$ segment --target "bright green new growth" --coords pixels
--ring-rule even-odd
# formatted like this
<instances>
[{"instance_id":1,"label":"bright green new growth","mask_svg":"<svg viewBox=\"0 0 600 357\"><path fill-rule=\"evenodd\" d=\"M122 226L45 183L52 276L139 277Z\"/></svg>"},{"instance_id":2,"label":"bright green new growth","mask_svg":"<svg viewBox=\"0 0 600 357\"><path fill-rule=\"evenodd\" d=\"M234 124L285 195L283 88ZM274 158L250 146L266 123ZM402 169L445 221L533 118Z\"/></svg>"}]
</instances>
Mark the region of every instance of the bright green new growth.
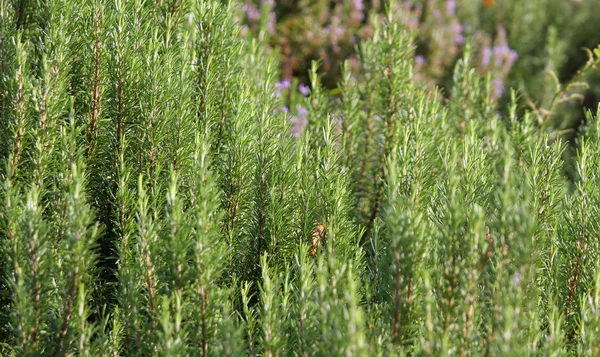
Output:
<instances>
[{"instance_id":1,"label":"bright green new growth","mask_svg":"<svg viewBox=\"0 0 600 357\"><path fill-rule=\"evenodd\" d=\"M491 102L489 79L479 78L471 66L469 50L456 67L450 101L428 91L413 80L411 36L397 23L383 22L376 29L373 40L360 46L363 68L358 74L345 67L338 98L322 89L315 66L311 74L311 95L304 100L309 122L297 139L291 133L286 114L278 113L275 61L262 42L242 40L234 20L234 6L216 1L86 1L56 0L42 2L0 1L0 50L1 216L0 353L4 356L188 356L294 355L303 356L456 355L465 356L576 355L597 356L600 352L600 175L600 123L590 112L586 131L578 139L575 163L563 161L566 144L537 128L534 115L518 116L515 92L507 118L497 114ZM577 176L572 182L562 173L566 164L576 167Z\"/></svg>"}]
</instances>

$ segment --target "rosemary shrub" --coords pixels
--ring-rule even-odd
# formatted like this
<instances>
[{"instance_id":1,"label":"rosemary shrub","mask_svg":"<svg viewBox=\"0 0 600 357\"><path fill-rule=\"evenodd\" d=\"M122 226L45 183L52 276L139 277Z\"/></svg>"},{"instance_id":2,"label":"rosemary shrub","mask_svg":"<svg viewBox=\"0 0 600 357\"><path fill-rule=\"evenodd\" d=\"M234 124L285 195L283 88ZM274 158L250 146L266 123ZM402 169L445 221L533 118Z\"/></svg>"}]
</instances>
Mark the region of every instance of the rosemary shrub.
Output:
<instances>
[{"instance_id":1,"label":"rosemary shrub","mask_svg":"<svg viewBox=\"0 0 600 357\"><path fill-rule=\"evenodd\" d=\"M338 92L326 91L314 63L309 83L292 115L281 109L275 57L262 40L241 38L232 3L210 0L142 1L51 0L0 2L0 156L1 160L0 291L0 351L3 356L220 356L265 355L331 356L446 355L474 356L567 355L597 356L600 352L600 174L600 126L597 113L588 113L586 128L575 144L576 155L564 155L569 146L551 131L540 130L536 116L520 109L514 90L506 116L498 113L490 77L481 78L474 66L469 46L455 68L449 99L415 81L413 33L395 21L391 9L385 20L375 22L372 38L359 46L361 70L344 63ZM565 176L566 166L575 167L576 178ZM598 51L587 66L598 63Z\"/></svg>"}]
</instances>

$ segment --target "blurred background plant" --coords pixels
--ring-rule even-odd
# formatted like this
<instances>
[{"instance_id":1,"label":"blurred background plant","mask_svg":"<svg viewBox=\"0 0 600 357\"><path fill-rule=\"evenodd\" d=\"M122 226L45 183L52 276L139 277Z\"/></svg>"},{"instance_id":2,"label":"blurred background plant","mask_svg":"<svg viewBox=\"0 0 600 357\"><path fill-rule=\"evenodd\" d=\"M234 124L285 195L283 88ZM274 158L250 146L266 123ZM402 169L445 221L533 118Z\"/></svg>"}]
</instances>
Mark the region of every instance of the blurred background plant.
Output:
<instances>
[{"instance_id":1,"label":"blurred background plant","mask_svg":"<svg viewBox=\"0 0 600 357\"><path fill-rule=\"evenodd\" d=\"M598 100L600 76L586 62L590 57L586 49L594 49L600 41L600 2L592 0L401 0L393 5L393 18L415 33L417 49L414 53L416 78L431 87L438 86L448 95L456 62L462 55L467 42L472 43L475 67L482 76L489 75L495 107L498 111L506 111L509 87L518 88L521 104L536 114L541 127L575 143L579 129L585 120L583 107L595 110ZM335 92L340 80L341 65L346 59L354 70L362 65L356 50L360 42L373 37L373 24L383 19L387 2L379 0L337 0L321 1L299 0L242 0L238 19L244 23L244 34L262 39L279 53L284 110L292 109L294 127L303 122L302 109L297 113L300 98L308 93L308 70L312 60L320 60L323 85Z\"/></svg>"}]
</instances>

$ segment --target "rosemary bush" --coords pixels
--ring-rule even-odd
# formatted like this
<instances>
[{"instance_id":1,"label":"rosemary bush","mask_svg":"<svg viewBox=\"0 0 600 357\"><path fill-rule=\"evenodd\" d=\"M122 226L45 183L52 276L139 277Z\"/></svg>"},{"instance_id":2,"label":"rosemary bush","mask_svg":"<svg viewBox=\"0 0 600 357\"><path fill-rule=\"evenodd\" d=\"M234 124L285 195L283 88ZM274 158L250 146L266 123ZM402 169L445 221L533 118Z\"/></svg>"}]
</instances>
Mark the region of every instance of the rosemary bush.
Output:
<instances>
[{"instance_id":1,"label":"rosemary bush","mask_svg":"<svg viewBox=\"0 0 600 357\"><path fill-rule=\"evenodd\" d=\"M597 356L600 352L600 174L600 114L588 112L585 132L577 139L575 156L564 155L568 144L539 125L537 114L520 109L518 94L512 90L506 116L498 111L491 76L480 76L469 44L454 69L449 99L415 79L415 33L396 20L394 5L373 25L373 37L359 45L360 69L344 62L337 94L326 90L314 62L304 97L293 92L294 116L283 110L277 59L262 36L248 40L240 35L236 4L213 0L125 1L0 1L0 130L1 138L0 353L4 356L236 356L509 355ZM596 50L586 68L595 67L599 54ZM565 167L574 167L576 178L565 176Z\"/></svg>"}]
</instances>

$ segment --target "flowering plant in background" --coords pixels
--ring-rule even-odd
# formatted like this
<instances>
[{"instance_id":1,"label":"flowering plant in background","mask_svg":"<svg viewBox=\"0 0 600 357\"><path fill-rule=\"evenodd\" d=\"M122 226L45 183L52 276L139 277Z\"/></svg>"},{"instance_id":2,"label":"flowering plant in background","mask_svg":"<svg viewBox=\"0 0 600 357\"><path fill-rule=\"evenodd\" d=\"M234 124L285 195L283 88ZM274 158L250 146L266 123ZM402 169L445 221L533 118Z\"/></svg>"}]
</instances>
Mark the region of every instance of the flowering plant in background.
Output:
<instances>
[{"instance_id":1,"label":"flowering plant in background","mask_svg":"<svg viewBox=\"0 0 600 357\"><path fill-rule=\"evenodd\" d=\"M582 38L571 39L579 28L600 22L600 4L591 0L507 1L399 0L393 1L392 13L395 20L415 32L417 48L415 52L415 79L422 81L432 88L436 86L448 87L456 61L461 57L466 41L471 41L477 69L481 75L490 74L493 88L492 95L499 110L506 110L498 104L504 103L509 86L520 88L530 102L543 107L553 95L548 85L549 67L557 76L567 80L585 63L586 56L581 47L593 48L600 40L587 36L591 41L578 47L573 44ZM335 88L339 82L341 63L346 59L355 70L362 65L355 50L359 42L373 37L373 21L382 21L388 1L332 0L315 2L286 0L275 2L256 0L245 0L242 7L245 12L244 22L251 33L257 34L261 23L269 23L268 28L266 41L280 53L281 75L283 79L299 78L302 82L308 81L306 74L312 60L319 60L324 74L323 83L330 88ZM569 62L554 56L547 57L554 64L544 64L545 53L552 50L549 46L562 46L564 52L578 60ZM549 42L552 26L560 26L563 37ZM563 128L579 123L566 120L563 114L561 122L553 122L555 126ZM579 67L570 67L575 62L579 63ZM565 64L564 74L558 73ZM261 18L259 9L265 10Z\"/></svg>"},{"instance_id":2,"label":"flowering plant in background","mask_svg":"<svg viewBox=\"0 0 600 357\"><path fill-rule=\"evenodd\" d=\"M505 83L513 66L518 58L517 52L508 46L505 28L499 27L497 31L497 36L493 44L490 37L484 33L475 35L475 48L478 48L480 53L477 67L481 74L490 73L492 77L491 81L493 98L498 100L505 92Z\"/></svg>"}]
</instances>

